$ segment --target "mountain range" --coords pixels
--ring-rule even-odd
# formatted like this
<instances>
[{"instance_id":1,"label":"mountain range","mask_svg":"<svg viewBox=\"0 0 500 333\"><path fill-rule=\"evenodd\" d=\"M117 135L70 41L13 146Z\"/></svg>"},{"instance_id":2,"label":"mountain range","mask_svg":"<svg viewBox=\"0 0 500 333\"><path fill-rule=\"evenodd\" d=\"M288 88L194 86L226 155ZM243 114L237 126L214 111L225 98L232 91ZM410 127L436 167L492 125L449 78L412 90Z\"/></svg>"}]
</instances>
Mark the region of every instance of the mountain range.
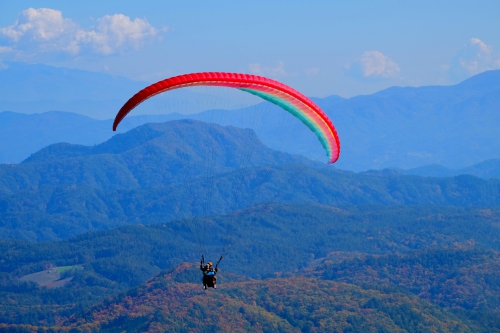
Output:
<instances>
[{"instance_id":1,"label":"mountain range","mask_svg":"<svg viewBox=\"0 0 500 333\"><path fill-rule=\"evenodd\" d=\"M340 135L342 150L337 167L357 171L388 168L413 169L427 165L438 164L451 169L462 169L486 160L500 158L500 139L497 128L500 122L498 110L500 103L500 70L481 73L459 84L451 86L393 87L374 94L345 99L335 96L314 99L331 118ZM0 71L0 94L18 103L30 103L38 105L38 109L16 109L0 103L0 110L30 112L41 112L55 109L91 115L100 119L112 117L123 103L136 91L143 87L143 83L101 74L35 65L10 64L8 69ZM186 117L203 121L254 129L261 141L271 148L291 153L297 153L319 161L326 161L326 157L316 137L299 121L274 105L263 103L237 110L225 110L219 109L230 102L216 101L222 97L209 96L186 90L179 90L168 95L174 102L165 101L164 115L131 117L128 125L123 124L124 130L152 121L164 121ZM62 113L53 113L48 117L44 114L25 117L2 112L0 116L0 126L9 120L9 126L3 126L0 135L0 163L18 163L49 143L66 142L77 144L96 144L111 137L110 120L97 121L64 115L65 120L52 122L44 119L58 117ZM41 101L52 94L65 97L67 105L47 109ZM82 99L92 99L100 108L99 114L83 111L86 107ZM158 107L145 105L142 113L155 110L159 112ZM44 82L44 94L32 92ZM114 99L113 105L105 102ZM65 128L73 130L69 131L59 130ZM22 76L23 71L29 74Z\"/></svg>"},{"instance_id":2,"label":"mountain range","mask_svg":"<svg viewBox=\"0 0 500 333\"><path fill-rule=\"evenodd\" d=\"M468 207L475 206L497 206L500 202L500 179L486 180L466 175L443 178L433 178L405 175L398 171L388 170L359 173L344 171L307 159L300 155L292 155L270 149L263 145L252 130L228 126L224 127L193 120L178 120L160 124L145 124L125 133L117 135L99 145L88 146L59 143L49 146L32 155L22 163L0 165L0 237L43 241L67 238L91 230L107 229L126 224L143 224L158 223L180 218L228 213L254 205L272 202L329 205L448 205Z\"/></svg>"}]
</instances>

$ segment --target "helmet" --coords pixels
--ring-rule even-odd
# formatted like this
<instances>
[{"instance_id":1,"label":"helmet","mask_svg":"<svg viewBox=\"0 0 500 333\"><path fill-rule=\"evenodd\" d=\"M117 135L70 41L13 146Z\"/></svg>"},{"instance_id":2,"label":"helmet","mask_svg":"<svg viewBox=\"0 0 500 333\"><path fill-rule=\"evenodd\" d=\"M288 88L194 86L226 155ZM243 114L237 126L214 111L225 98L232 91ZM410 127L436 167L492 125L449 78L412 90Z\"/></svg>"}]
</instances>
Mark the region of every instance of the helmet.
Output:
<instances>
[{"instance_id":1,"label":"helmet","mask_svg":"<svg viewBox=\"0 0 500 333\"><path fill-rule=\"evenodd\" d=\"M212 262L208 262L208 265L211 266L212 266Z\"/></svg>"}]
</instances>

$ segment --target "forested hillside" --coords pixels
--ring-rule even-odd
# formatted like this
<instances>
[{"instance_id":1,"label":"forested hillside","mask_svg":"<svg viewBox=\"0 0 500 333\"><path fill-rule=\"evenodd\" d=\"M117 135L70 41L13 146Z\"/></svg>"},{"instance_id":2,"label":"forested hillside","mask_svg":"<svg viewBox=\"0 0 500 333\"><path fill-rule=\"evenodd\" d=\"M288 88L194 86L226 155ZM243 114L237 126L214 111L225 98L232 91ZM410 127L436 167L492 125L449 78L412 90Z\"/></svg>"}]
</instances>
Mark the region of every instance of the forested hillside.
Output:
<instances>
[{"instance_id":1,"label":"forested hillside","mask_svg":"<svg viewBox=\"0 0 500 333\"><path fill-rule=\"evenodd\" d=\"M297 283L287 279L296 276L304 276L350 283L367 290L380 290L383 294L409 293L448 311L453 310L465 322L488 318L484 325L492 328L498 321L498 299L494 296L500 288L495 274L498 264L499 209L488 209L424 206L385 207L381 206L342 207L338 208L314 205L263 205L225 216L216 216L211 219L199 218L146 226L128 226L106 231L92 232L64 241L34 243L15 240L0 240L1 284L0 297L5 300L0 309L0 322L15 324L35 324L54 325L96 303L142 283L160 272L185 262L198 263L200 250L211 260L218 257L227 242L226 233L228 225L238 231L229 239L232 244L220 266L219 288L225 289L227 284L244 280L281 277L283 287ZM40 287L34 282L18 281L21 277L53 267L74 267L78 265L84 268L68 271L61 278L73 278L65 286L54 289ZM178 287L182 290L201 290L200 273L195 266L176 278L179 283L196 283ZM210 236L210 242L198 245L192 227L198 227ZM304 321L313 320L304 313ZM311 288L319 282L309 281ZM235 290L246 286L234 285ZM384 308L384 302L376 306Z\"/></svg>"},{"instance_id":2,"label":"forested hillside","mask_svg":"<svg viewBox=\"0 0 500 333\"><path fill-rule=\"evenodd\" d=\"M91 308L80 315L61 321L55 331L77 331L114 332L118 331L139 332L167 331L174 332L202 332L206 331L237 332L336 332L359 332L374 329L390 332L481 332L484 328L474 322L460 319L452 313L403 292L369 289L349 284L302 278L277 278L261 281L235 282L226 284L223 289L204 291L197 285L185 281L185 275L191 269L188 264L158 275L147 283ZM8 332L20 332L24 329L43 332L44 326L0 325Z\"/></svg>"},{"instance_id":3,"label":"forested hillside","mask_svg":"<svg viewBox=\"0 0 500 333\"><path fill-rule=\"evenodd\" d=\"M464 175L447 178L429 178L405 175L391 170L356 173L338 170L330 166L310 161L300 156L277 152L263 146L252 131L186 120L159 124L144 125L124 134L119 134L106 142L92 147L63 144L52 145L38 152L19 165L0 165L0 237L41 241L63 239L91 230L107 229L126 224L145 224L166 222L172 219L226 213L266 202L317 204L332 206L377 204L384 205L408 204L413 205L496 206L500 201L500 180L486 180Z\"/></svg>"},{"instance_id":4,"label":"forested hillside","mask_svg":"<svg viewBox=\"0 0 500 333\"><path fill-rule=\"evenodd\" d=\"M350 283L376 289L393 288L404 290L439 306L450 310L460 317L482 322L483 327L488 327L488 332L498 332L500 320L500 279L497 273L500 267L500 252L485 250L478 246L472 237L468 243L453 247L421 250L405 254L372 255L357 253L347 257L341 252L332 253L319 264L315 264L303 272L307 276L318 276L324 279Z\"/></svg>"},{"instance_id":5,"label":"forested hillside","mask_svg":"<svg viewBox=\"0 0 500 333\"><path fill-rule=\"evenodd\" d=\"M310 165L315 164L303 157L286 154L269 149L260 142L253 131L230 126L224 127L191 120L180 120L159 124L147 124L134 129L124 134L119 134L105 142L94 146L73 145L64 143L51 145L35 153L20 164L12 165L0 165L0 194L9 194L25 189L47 185L87 185L100 189L122 189L160 187L170 183L182 183L230 172L240 168L295 163Z\"/></svg>"},{"instance_id":6,"label":"forested hillside","mask_svg":"<svg viewBox=\"0 0 500 333\"><path fill-rule=\"evenodd\" d=\"M301 278L275 279L228 284L221 290L204 292L195 285L174 283L172 274L162 274L146 284L114 300L91 309L82 316L71 320L68 326L107 332L118 330L141 331L168 330L174 332L181 332L187 330L194 332L212 331L231 332L362 332L375 328L379 331L396 332L421 332L438 330L442 332L473 332L477 327L473 324L463 322L451 313L404 293L369 290L347 284Z\"/></svg>"}]
</instances>

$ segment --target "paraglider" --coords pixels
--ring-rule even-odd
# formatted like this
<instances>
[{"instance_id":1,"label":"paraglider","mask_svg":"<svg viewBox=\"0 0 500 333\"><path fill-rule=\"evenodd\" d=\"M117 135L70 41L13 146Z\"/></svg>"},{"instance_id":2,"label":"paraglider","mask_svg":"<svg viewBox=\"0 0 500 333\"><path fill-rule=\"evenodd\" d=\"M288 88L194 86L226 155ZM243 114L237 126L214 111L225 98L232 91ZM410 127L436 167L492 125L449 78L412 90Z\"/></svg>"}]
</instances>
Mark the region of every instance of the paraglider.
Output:
<instances>
[{"instance_id":1,"label":"paraglider","mask_svg":"<svg viewBox=\"0 0 500 333\"><path fill-rule=\"evenodd\" d=\"M260 76L246 74L217 72L201 72L176 76L155 83L138 92L126 102L115 117L113 128L113 132L127 114L144 101L160 93L180 88L198 86L218 86L234 88L250 93L279 106L301 120L310 130L314 132L325 149L329 164L334 163L338 160L340 152L340 144L337 132L328 116L310 99L294 89L280 82Z\"/></svg>"},{"instance_id":2,"label":"paraglider","mask_svg":"<svg viewBox=\"0 0 500 333\"><path fill-rule=\"evenodd\" d=\"M176 76L155 83L143 89L130 98L121 108L115 118L112 131L116 131L118 125L133 109L146 100L158 94L180 88L198 86L215 86L235 88L257 96L278 106L287 111L297 118L311 130L318 138L326 152L329 164L335 163L339 159L340 149L340 144L337 132L332 122L321 108L310 99L296 90L280 82L260 76L246 74L217 72L204 72ZM210 261L205 266L203 255L200 264L200 269L203 273L203 289L216 288L218 265L222 259L222 255L214 267Z\"/></svg>"},{"instance_id":3,"label":"paraglider","mask_svg":"<svg viewBox=\"0 0 500 333\"><path fill-rule=\"evenodd\" d=\"M218 266L223 258L223 256L221 256L219 260L216 264L214 268L212 262L208 262L205 266L204 261L204 257L202 254L202 258L200 262L200 269L203 273L203 278L202 280L203 286L205 290L208 288L212 288L216 289L217 288L216 283L217 279L216 275L218 271Z\"/></svg>"}]
</instances>

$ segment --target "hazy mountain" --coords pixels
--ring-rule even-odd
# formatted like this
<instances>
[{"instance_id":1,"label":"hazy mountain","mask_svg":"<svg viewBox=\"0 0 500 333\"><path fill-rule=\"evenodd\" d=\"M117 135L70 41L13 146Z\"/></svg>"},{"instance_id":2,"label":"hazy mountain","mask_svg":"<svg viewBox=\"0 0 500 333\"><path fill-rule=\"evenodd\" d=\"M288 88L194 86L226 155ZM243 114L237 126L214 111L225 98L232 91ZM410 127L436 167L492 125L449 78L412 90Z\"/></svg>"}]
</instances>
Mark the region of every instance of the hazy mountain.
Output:
<instances>
[{"instance_id":1,"label":"hazy mountain","mask_svg":"<svg viewBox=\"0 0 500 333\"><path fill-rule=\"evenodd\" d=\"M457 170L450 169L438 164L432 164L430 165L422 166L420 167L406 170L398 168L393 169L397 171L409 175L415 175L429 177L449 177L454 176Z\"/></svg>"},{"instance_id":2,"label":"hazy mountain","mask_svg":"<svg viewBox=\"0 0 500 333\"><path fill-rule=\"evenodd\" d=\"M447 168L460 169L493 158L500 158L500 137L497 130L500 119L500 115L497 111L500 105L500 70L481 73L459 84L451 86L393 87L374 94L344 99L337 96L314 99L332 119L340 135L342 149L338 167L357 171L392 167L411 169L436 163ZM57 109L91 115L100 119L113 117L123 103L145 84L103 74L49 67L51 66L10 64L8 69L0 71L0 92L18 103L30 103L38 107L19 109L0 107L0 110L39 112ZM120 131L151 121L164 121L186 117L216 123L254 129L261 141L269 147L287 152L298 153L322 162L326 161L326 156L316 137L299 121L274 105L265 103L233 111L215 110L184 116L175 112L191 113L218 107L231 106L231 101L220 102L226 97L216 97L182 89L156 98L165 98L163 110L152 104L141 105L141 112L159 113L174 112L163 116L142 116L129 119L129 123L121 126ZM17 163L37 150L47 143L66 142L77 144L97 143L112 136L109 130L109 120L106 125L88 120L82 122L81 118L66 117L66 126L58 122L53 124L41 115L33 115L33 121L0 114L0 125L7 116L13 129L8 133L0 133L0 162ZM60 103L71 103L66 107L48 108L40 98L49 96ZM94 113L83 111L87 107L84 100L92 100L100 106ZM60 128L73 128L73 133L60 133ZM27 140L26 133L32 133ZM87 130L95 124L95 129Z\"/></svg>"},{"instance_id":3,"label":"hazy mountain","mask_svg":"<svg viewBox=\"0 0 500 333\"><path fill-rule=\"evenodd\" d=\"M487 179L492 178L500 178L500 159L490 159L471 166L460 169L452 169L446 168L440 165L435 164L412 169L407 170L397 169L399 171L405 174L412 175L416 175L432 177L447 177L459 175L464 174L474 175L474 176Z\"/></svg>"},{"instance_id":4,"label":"hazy mountain","mask_svg":"<svg viewBox=\"0 0 500 333\"><path fill-rule=\"evenodd\" d=\"M58 112L54 111L40 114L25 114L10 112L0 112L0 163L19 163L33 153L49 145L59 142L69 142L90 145L97 144L109 139L111 130L111 121L101 121L77 114L65 112Z\"/></svg>"},{"instance_id":5,"label":"hazy mountain","mask_svg":"<svg viewBox=\"0 0 500 333\"><path fill-rule=\"evenodd\" d=\"M407 169L435 163L451 168L462 168L488 159L500 157L500 138L497 127L500 122L500 70L479 74L459 84L452 86L404 87L393 87L371 95L359 96L348 99L341 99L336 96L315 100L331 118L339 133L342 150L336 167L353 170L379 169L389 167L396 167ZM242 113L257 112L257 119L268 119L262 124L252 125L254 120L234 122L238 117L233 111L227 124L253 128L265 144L272 148L278 147L279 138L284 136L285 142L291 142L280 149L285 151L302 153L311 158L321 161L325 160L324 153L316 138L298 120L288 119L285 113L272 110L258 110L260 106L238 111ZM284 122L289 124L289 131L278 130Z\"/></svg>"},{"instance_id":6,"label":"hazy mountain","mask_svg":"<svg viewBox=\"0 0 500 333\"><path fill-rule=\"evenodd\" d=\"M27 113L44 112L54 110L66 111L85 114L100 119L110 118L109 109L119 108L121 101L145 86L142 82L133 81L129 79L106 74L65 68L60 68L39 64L30 65L25 63L7 62L7 68L0 70L0 110Z\"/></svg>"},{"instance_id":7,"label":"hazy mountain","mask_svg":"<svg viewBox=\"0 0 500 333\"><path fill-rule=\"evenodd\" d=\"M100 73L74 69L54 67L42 64L30 64L18 62L4 62L5 68L0 68L0 111L11 111L30 114L51 111L63 111L77 113L97 119L107 119L112 118L126 100L138 91L152 83L136 81L123 77ZM171 105L182 106L184 113L195 113L206 110L207 105L225 105L230 109L243 104L231 98L227 99L224 104L219 103L220 98L209 93L198 92L191 89L172 91L165 100ZM143 112L152 114L164 111L156 104L147 103L141 107Z\"/></svg>"},{"instance_id":8,"label":"hazy mountain","mask_svg":"<svg viewBox=\"0 0 500 333\"><path fill-rule=\"evenodd\" d=\"M92 100L113 100L126 98L129 94L133 94L137 90L144 86L144 83L135 81L122 77L113 76L108 74L74 69L55 67L42 64L31 64L16 62L5 62L6 67L0 71L0 89L3 93L3 99L14 101L33 101L54 100L63 102L68 101L73 101L85 99Z\"/></svg>"}]
</instances>

